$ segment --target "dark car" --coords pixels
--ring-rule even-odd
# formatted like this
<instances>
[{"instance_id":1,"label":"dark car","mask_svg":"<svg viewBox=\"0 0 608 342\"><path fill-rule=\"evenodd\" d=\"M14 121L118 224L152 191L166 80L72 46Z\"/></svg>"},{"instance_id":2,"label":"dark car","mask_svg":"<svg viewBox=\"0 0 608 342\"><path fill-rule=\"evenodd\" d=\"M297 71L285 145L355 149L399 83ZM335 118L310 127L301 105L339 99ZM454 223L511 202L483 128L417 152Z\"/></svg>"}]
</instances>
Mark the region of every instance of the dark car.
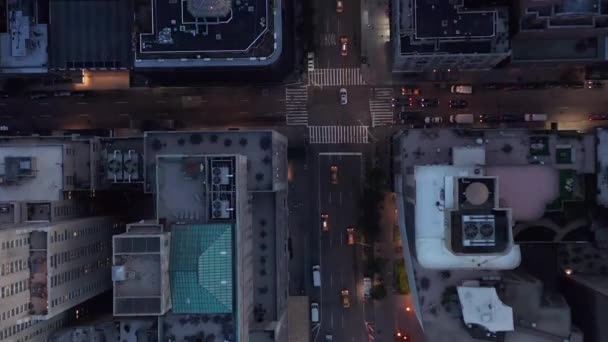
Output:
<instances>
[{"instance_id":1,"label":"dark car","mask_svg":"<svg viewBox=\"0 0 608 342\"><path fill-rule=\"evenodd\" d=\"M601 121L608 120L608 114L599 114L595 113L597 114L590 114L588 118L588 121Z\"/></svg>"},{"instance_id":2,"label":"dark car","mask_svg":"<svg viewBox=\"0 0 608 342\"><path fill-rule=\"evenodd\" d=\"M413 99L411 98L393 98L392 101L392 105L393 107L398 106L409 106L409 107L413 106Z\"/></svg>"},{"instance_id":3,"label":"dark car","mask_svg":"<svg viewBox=\"0 0 608 342\"><path fill-rule=\"evenodd\" d=\"M587 81L587 83L586 84L588 89L602 89L603 87L603 83L599 81Z\"/></svg>"},{"instance_id":4,"label":"dark car","mask_svg":"<svg viewBox=\"0 0 608 342\"><path fill-rule=\"evenodd\" d=\"M412 126L412 127L419 126L423 126L424 124L424 118L420 112L404 111L402 110L398 115L399 123Z\"/></svg>"},{"instance_id":5,"label":"dark car","mask_svg":"<svg viewBox=\"0 0 608 342\"><path fill-rule=\"evenodd\" d=\"M509 114L505 114L501 115L480 115L479 120L479 122L484 123L509 123L520 122L524 121L523 115Z\"/></svg>"},{"instance_id":6,"label":"dark car","mask_svg":"<svg viewBox=\"0 0 608 342\"><path fill-rule=\"evenodd\" d=\"M460 99L449 100L449 107L451 108L458 109L462 109L467 107L468 106L468 102L466 100Z\"/></svg>"},{"instance_id":7,"label":"dark car","mask_svg":"<svg viewBox=\"0 0 608 342\"><path fill-rule=\"evenodd\" d=\"M437 107L439 103L438 99L424 98L420 100L420 103L421 107L429 108L436 107Z\"/></svg>"}]
</instances>

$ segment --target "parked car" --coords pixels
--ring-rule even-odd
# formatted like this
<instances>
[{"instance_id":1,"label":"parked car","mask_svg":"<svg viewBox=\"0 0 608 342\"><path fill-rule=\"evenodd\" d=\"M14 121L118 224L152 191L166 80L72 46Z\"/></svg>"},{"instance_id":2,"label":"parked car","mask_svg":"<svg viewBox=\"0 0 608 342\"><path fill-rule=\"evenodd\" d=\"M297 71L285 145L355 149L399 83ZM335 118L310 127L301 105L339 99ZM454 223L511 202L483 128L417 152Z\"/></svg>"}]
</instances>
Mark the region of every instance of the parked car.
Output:
<instances>
[{"instance_id":1,"label":"parked car","mask_svg":"<svg viewBox=\"0 0 608 342\"><path fill-rule=\"evenodd\" d=\"M424 98L420 100L420 103L421 107L430 108L437 107L439 103L438 99L434 98Z\"/></svg>"},{"instance_id":2,"label":"parked car","mask_svg":"<svg viewBox=\"0 0 608 342\"><path fill-rule=\"evenodd\" d=\"M602 89L603 87L603 83L599 81L587 81L587 88L590 89Z\"/></svg>"},{"instance_id":3,"label":"parked car","mask_svg":"<svg viewBox=\"0 0 608 342\"><path fill-rule=\"evenodd\" d=\"M410 125L413 127L420 125L418 126L423 126L424 124L424 118L421 112L404 111L402 110L398 115L399 123L406 125Z\"/></svg>"},{"instance_id":4,"label":"parked car","mask_svg":"<svg viewBox=\"0 0 608 342\"><path fill-rule=\"evenodd\" d=\"M336 12L339 13L343 13L343 4L342 0L337 0L336 5Z\"/></svg>"},{"instance_id":5,"label":"parked car","mask_svg":"<svg viewBox=\"0 0 608 342\"><path fill-rule=\"evenodd\" d=\"M404 96L417 96L421 94L420 90L418 87L412 86L403 86L401 89L401 95Z\"/></svg>"},{"instance_id":6,"label":"parked car","mask_svg":"<svg viewBox=\"0 0 608 342\"><path fill-rule=\"evenodd\" d=\"M524 120L528 122L542 122L547 121L547 114L525 114L524 116Z\"/></svg>"},{"instance_id":7,"label":"parked car","mask_svg":"<svg viewBox=\"0 0 608 342\"><path fill-rule=\"evenodd\" d=\"M343 56L347 56L348 54L348 38L344 36L343 35L340 39L341 48L340 50L340 54Z\"/></svg>"},{"instance_id":8,"label":"parked car","mask_svg":"<svg viewBox=\"0 0 608 342\"><path fill-rule=\"evenodd\" d=\"M467 107L468 106L468 102L466 100L460 99L454 99L449 101L449 107L451 108L458 109L462 109Z\"/></svg>"},{"instance_id":9,"label":"parked car","mask_svg":"<svg viewBox=\"0 0 608 342\"><path fill-rule=\"evenodd\" d=\"M449 119L450 123L461 124L473 124L474 122L474 115L472 114L456 114L454 115L450 115Z\"/></svg>"},{"instance_id":10,"label":"parked car","mask_svg":"<svg viewBox=\"0 0 608 342\"><path fill-rule=\"evenodd\" d=\"M601 121L608 120L608 114L600 114L596 113L594 114L590 114L588 118L588 121Z\"/></svg>"},{"instance_id":11,"label":"parked car","mask_svg":"<svg viewBox=\"0 0 608 342\"><path fill-rule=\"evenodd\" d=\"M341 292L343 307L344 308L349 308L350 306L350 291L346 289L343 289Z\"/></svg>"},{"instance_id":12,"label":"parked car","mask_svg":"<svg viewBox=\"0 0 608 342\"><path fill-rule=\"evenodd\" d=\"M501 115L480 115L480 119L479 121L483 123L507 123L522 122L524 119L523 115L511 114L505 114Z\"/></svg>"}]
</instances>

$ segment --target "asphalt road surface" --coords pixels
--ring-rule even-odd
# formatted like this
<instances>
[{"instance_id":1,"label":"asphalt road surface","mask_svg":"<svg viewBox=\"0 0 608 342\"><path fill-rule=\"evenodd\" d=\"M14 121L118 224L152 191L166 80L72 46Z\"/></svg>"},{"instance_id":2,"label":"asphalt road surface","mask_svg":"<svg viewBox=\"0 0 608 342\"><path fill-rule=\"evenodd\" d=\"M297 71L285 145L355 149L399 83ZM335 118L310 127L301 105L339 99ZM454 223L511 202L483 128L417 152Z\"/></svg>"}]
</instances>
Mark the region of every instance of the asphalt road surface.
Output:
<instances>
[{"instance_id":1,"label":"asphalt road surface","mask_svg":"<svg viewBox=\"0 0 608 342\"><path fill-rule=\"evenodd\" d=\"M337 0L315 0L315 30L314 35L316 48L317 68L348 68L359 67L360 63L360 4L359 0L352 1L346 0L342 0L343 6L343 13L337 13ZM340 52L341 48L341 40L342 36L348 40L347 47L347 56L342 56Z\"/></svg>"},{"instance_id":2,"label":"asphalt road surface","mask_svg":"<svg viewBox=\"0 0 608 342\"><path fill-rule=\"evenodd\" d=\"M365 307L362 291L362 275L358 261L358 245L348 245L347 227L353 227L357 235L357 210L361 187L363 167L361 154L326 153L318 155L318 162L317 166L318 176L319 212L328 214L328 231L322 231L320 223L319 230L320 262L322 273L320 305L321 309L321 324L319 332L320 338L324 338L325 334L332 334L334 339L338 341L363 341L367 339L365 327ZM341 290L349 290L350 307L344 307ZM337 182L332 181L331 166L337 167Z\"/></svg>"}]
</instances>

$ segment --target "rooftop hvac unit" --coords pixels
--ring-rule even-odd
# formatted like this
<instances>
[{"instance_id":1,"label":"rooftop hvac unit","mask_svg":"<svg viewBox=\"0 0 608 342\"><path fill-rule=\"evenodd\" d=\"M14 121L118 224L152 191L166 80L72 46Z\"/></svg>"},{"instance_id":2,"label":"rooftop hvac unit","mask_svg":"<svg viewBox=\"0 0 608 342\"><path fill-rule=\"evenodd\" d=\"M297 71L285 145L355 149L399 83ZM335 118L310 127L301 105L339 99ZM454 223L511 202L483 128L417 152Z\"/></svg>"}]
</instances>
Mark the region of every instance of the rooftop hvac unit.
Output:
<instances>
[{"instance_id":1,"label":"rooftop hvac unit","mask_svg":"<svg viewBox=\"0 0 608 342\"><path fill-rule=\"evenodd\" d=\"M212 170L212 182L213 184L224 185L229 185L230 183L230 178L231 176L229 167L213 167Z\"/></svg>"},{"instance_id":2,"label":"rooftop hvac unit","mask_svg":"<svg viewBox=\"0 0 608 342\"><path fill-rule=\"evenodd\" d=\"M212 203L212 218L215 219L228 219L231 217L230 212L230 202L227 200L214 200Z\"/></svg>"},{"instance_id":3,"label":"rooftop hvac unit","mask_svg":"<svg viewBox=\"0 0 608 342\"><path fill-rule=\"evenodd\" d=\"M463 246L467 246L471 247L478 246L496 246L495 219L493 215L463 215L462 219L462 223L463 235L462 233Z\"/></svg>"},{"instance_id":4,"label":"rooftop hvac unit","mask_svg":"<svg viewBox=\"0 0 608 342\"><path fill-rule=\"evenodd\" d=\"M129 182L133 180L139 180L139 155L133 150L129 150L128 155L124 157L123 165L125 176Z\"/></svg>"},{"instance_id":5,"label":"rooftop hvac unit","mask_svg":"<svg viewBox=\"0 0 608 342\"><path fill-rule=\"evenodd\" d=\"M115 150L112 154L108 154L106 166L107 172L107 179L113 182L117 182L123 180L123 155L121 151Z\"/></svg>"}]
</instances>

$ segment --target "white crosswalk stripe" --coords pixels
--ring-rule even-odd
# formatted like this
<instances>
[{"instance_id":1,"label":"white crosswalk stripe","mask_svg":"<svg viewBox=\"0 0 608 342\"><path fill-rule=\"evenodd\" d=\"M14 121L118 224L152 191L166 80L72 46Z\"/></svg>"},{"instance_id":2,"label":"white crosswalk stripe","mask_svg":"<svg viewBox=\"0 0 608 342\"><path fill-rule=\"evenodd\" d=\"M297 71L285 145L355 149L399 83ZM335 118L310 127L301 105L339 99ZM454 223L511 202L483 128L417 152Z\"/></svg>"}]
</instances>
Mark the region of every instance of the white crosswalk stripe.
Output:
<instances>
[{"instance_id":1,"label":"white crosswalk stripe","mask_svg":"<svg viewBox=\"0 0 608 342\"><path fill-rule=\"evenodd\" d=\"M309 85L320 86L337 86L360 85L365 85L366 83L362 76L359 68L330 68L328 69L316 69L308 74Z\"/></svg>"},{"instance_id":2,"label":"white crosswalk stripe","mask_svg":"<svg viewBox=\"0 0 608 342\"><path fill-rule=\"evenodd\" d=\"M336 46L337 44L336 34L334 33L322 33L321 36L321 46Z\"/></svg>"},{"instance_id":3,"label":"white crosswalk stripe","mask_svg":"<svg viewBox=\"0 0 608 342\"><path fill-rule=\"evenodd\" d=\"M308 94L307 87L303 86L301 87L287 87L285 94L286 118L286 125L308 125Z\"/></svg>"},{"instance_id":4,"label":"white crosswalk stripe","mask_svg":"<svg viewBox=\"0 0 608 342\"><path fill-rule=\"evenodd\" d=\"M393 96L393 92L392 88L373 88L373 97L369 100L369 104L372 121L372 127L375 127L383 125L392 125L394 122L394 109L391 103Z\"/></svg>"},{"instance_id":5,"label":"white crosswalk stripe","mask_svg":"<svg viewBox=\"0 0 608 342\"><path fill-rule=\"evenodd\" d=\"M369 143L369 139L368 126L309 126L309 140L311 144L345 144L349 143L356 144L360 144Z\"/></svg>"}]
</instances>

